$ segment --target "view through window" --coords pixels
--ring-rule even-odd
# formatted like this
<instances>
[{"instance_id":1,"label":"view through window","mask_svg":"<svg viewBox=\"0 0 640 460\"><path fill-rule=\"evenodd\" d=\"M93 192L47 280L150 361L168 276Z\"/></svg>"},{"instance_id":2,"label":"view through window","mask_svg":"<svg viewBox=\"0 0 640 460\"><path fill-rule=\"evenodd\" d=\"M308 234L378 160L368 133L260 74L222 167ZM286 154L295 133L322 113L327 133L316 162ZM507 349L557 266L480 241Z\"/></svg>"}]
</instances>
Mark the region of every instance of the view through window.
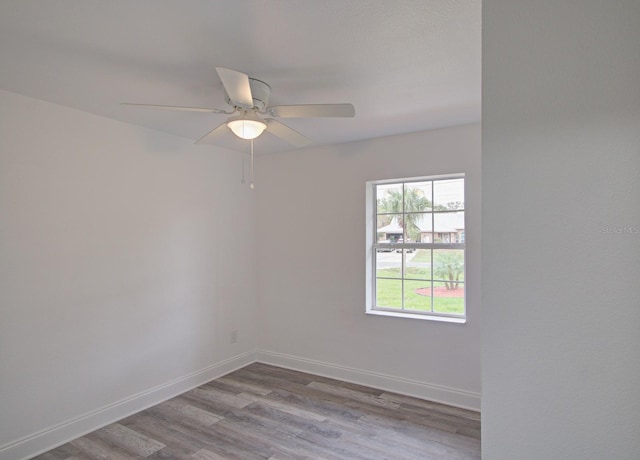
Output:
<instances>
[{"instance_id":1,"label":"view through window","mask_svg":"<svg viewBox=\"0 0 640 460\"><path fill-rule=\"evenodd\" d=\"M371 312L408 313L414 315L436 316L458 318L465 318L465 222L464 179L462 175L451 176L368 182L368 204L372 218L368 224L369 258L371 265L368 269L369 291L367 311Z\"/></svg>"}]
</instances>

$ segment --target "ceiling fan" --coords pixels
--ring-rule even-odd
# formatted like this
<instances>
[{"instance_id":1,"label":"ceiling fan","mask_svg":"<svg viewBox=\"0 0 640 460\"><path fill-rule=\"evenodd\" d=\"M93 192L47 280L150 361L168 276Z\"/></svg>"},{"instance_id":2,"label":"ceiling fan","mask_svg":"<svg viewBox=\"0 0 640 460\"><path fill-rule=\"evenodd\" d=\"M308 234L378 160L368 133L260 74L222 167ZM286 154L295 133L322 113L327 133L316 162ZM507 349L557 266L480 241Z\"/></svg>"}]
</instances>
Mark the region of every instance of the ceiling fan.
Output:
<instances>
[{"instance_id":1,"label":"ceiling fan","mask_svg":"<svg viewBox=\"0 0 640 460\"><path fill-rule=\"evenodd\" d=\"M242 139L253 140L266 131L297 147L302 147L313 141L275 118L351 117L355 117L355 108L351 103L329 104L313 104L269 106L269 100L271 93L271 87L264 82L237 71L217 66L216 70L224 88L226 102L231 108L227 110L212 108L176 106L130 103L124 103L120 105L149 108L225 114L230 116L226 121L219 125L199 139L195 143L212 143L231 132Z\"/></svg>"}]
</instances>

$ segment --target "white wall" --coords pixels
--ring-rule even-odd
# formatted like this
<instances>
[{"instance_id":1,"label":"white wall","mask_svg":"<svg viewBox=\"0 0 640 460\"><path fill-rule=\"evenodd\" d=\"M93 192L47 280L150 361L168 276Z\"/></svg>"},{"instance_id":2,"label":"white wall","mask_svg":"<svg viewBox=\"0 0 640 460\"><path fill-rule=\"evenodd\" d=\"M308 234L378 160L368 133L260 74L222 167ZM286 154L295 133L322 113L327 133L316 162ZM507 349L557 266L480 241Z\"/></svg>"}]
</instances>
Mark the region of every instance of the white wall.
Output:
<instances>
[{"instance_id":1,"label":"white wall","mask_svg":"<svg viewBox=\"0 0 640 460\"><path fill-rule=\"evenodd\" d=\"M255 344L254 195L240 183L240 158L234 153L205 146L193 146L190 141L106 119L6 92L0 94L0 457L14 459L112 418L211 378L245 361L232 359L255 349ZM239 343L229 344L230 330L239 330Z\"/></svg>"},{"instance_id":2,"label":"white wall","mask_svg":"<svg viewBox=\"0 0 640 460\"><path fill-rule=\"evenodd\" d=\"M482 388L483 458L489 460L510 459L639 459L640 451L640 203L640 2L587 0L543 1L484 0L483 5L483 236L482 253L483 333Z\"/></svg>"},{"instance_id":3,"label":"white wall","mask_svg":"<svg viewBox=\"0 0 640 460\"><path fill-rule=\"evenodd\" d=\"M480 126L470 125L460 127L258 157L257 166L258 232L259 302L262 360L397 390L470 407L479 407L480 379L480 251ZM365 180L407 177L458 172L467 173L467 271L468 321L465 325L365 315Z\"/></svg>"},{"instance_id":4,"label":"white wall","mask_svg":"<svg viewBox=\"0 0 640 460\"><path fill-rule=\"evenodd\" d=\"M261 359L469 407L479 406L480 276L480 213L479 126L467 126L268 156L258 158L256 194L240 183L240 158L234 153L205 146L193 146L189 141L0 90L0 418L0 458L15 459L34 454L252 361L259 346ZM468 322L464 325L368 316L364 314L364 184L366 180L454 172L467 173ZM258 270L262 315L256 312ZM239 343L229 344L230 331L239 330ZM258 330L263 333L260 345L255 338Z\"/></svg>"}]
</instances>

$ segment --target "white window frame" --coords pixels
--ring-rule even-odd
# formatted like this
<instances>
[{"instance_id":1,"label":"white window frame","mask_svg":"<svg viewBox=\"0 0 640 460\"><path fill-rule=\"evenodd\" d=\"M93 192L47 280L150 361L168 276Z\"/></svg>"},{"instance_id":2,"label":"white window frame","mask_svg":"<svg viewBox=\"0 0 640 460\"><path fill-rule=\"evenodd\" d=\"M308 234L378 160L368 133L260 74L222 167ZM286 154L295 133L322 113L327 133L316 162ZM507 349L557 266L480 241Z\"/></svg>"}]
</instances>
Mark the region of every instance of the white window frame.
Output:
<instances>
[{"instance_id":1,"label":"white window frame","mask_svg":"<svg viewBox=\"0 0 640 460\"><path fill-rule=\"evenodd\" d=\"M466 266L466 247L465 242L457 243L433 243L435 233L432 220L432 242L428 243L417 242L407 243L378 243L377 238L377 205L376 186L386 184L403 184L404 191L404 184L414 182L448 180L453 179L465 179L464 173L453 174L367 181L366 186L366 293L365 297L366 307L365 314L456 323L465 323L467 311L466 293L467 279ZM395 250L412 249L416 250L421 249L463 249L465 261L464 266L464 296L463 301L464 311L462 315L434 312L419 312L411 310L385 308L376 306L376 252L381 248ZM460 211L464 211L465 223L464 233L467 233L466 190L466 180L464 190L465 195L464 206ZM402 257L402 279L404 283L404 257ZM432 219L437 214L448 211L437 211L432 211Z\"/></svg>"}]
</instances>

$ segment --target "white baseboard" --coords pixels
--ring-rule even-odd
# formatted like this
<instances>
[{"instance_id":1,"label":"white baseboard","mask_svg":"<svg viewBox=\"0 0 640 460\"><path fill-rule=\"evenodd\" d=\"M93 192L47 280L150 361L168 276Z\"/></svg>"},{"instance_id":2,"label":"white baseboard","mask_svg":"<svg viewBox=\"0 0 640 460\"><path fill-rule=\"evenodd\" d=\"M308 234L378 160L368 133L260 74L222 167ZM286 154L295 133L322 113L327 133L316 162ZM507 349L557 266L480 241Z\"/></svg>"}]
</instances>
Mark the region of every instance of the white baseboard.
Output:
<instances>
[{"instance_id":1,"label":"white baseboard","mask_svg":"<svg viewBox=\"0 0 640 460\"><path fill-rule=\"evenodd\" d=\"M27 459L70 441L78 437L164 401L254 362L255 362L255 353L247 352L228 359L144 391L77 417L11 442L0 447L0 460L6 460Z\"/></svg>"},{"instance_id":2,"label":"white baseboard","mask_svg":"<svg viewBox=\"0 0 640 460\"><path fill-rule=\"evenodd\" d=\"M263 363L345 381L418 398L476 411L480 411L481 394L477 393L383 374L294 356L263 350L258 350L256 354L256 360Z\"/></svg>"}]
</instances>

